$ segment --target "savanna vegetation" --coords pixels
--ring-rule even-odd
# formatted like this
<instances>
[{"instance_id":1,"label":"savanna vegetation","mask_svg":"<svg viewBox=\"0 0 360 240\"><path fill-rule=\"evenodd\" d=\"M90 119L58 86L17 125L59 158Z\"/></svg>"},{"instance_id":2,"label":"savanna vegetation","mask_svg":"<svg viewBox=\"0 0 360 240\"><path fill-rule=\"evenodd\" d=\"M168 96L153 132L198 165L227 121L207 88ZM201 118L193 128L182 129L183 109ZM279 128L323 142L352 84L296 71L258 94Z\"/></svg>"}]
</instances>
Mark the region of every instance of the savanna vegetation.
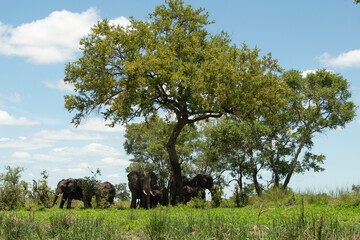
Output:
<instances>
[{"instance_id":1,"label":"savanna vegetation","mask_svg":"<svg viewBox=\"0 0 360 240\"><path fill-rule=\"evenodd\" d=\"M206 26L214 23L204 9L194 9L180 0L168 0L149 14L147 21L130 19L131 24L127 27L113 25L106 19L98 22L87 37L81 40L82 55L77 61L67 64L65 70L65 83L72 84L76 90L74 94L65 96L65 107L75 114L72 121L76 126L94 111L111 122L110 127L121 123L127 126L125 150L134 157L127 171L138 169L155 172L159 177L160 187L168 187L173 178L174 187L170 190L178 204L182 197L183 177L200 173L210 175L217 180L217 186L220 190L227 184L223 176L232 175L241 195L254 190L259 197L267 190L274 187L286 190L294 174L309 171L322 171L326 155L311 153L314 136L332 129L341 128L354 119L356 107L350 99L349 83L341 75L322 69L306 75L297 70L284 70L269 53L262 56L258 48L251 49L245 44L235 45L225 31L215 34L208 32ZM264 171L272 173L270 178L262 179ZM128 123L136 118L143 119L142 123Z\"/></svg>"},{"instance_id":2,"label":"savanna vegetation","mask_svg":"<svg viewBox=\"0 0 360 240\"><path fill-rule=\"evenodd\" d=\"M203 9L194 9L180 0L168 0L149 14L147 21L141 21L131 18L129 27L111 25L107 19L99 21L88 36L81 40L82 56L76 61L66 65L65 82L75 86L75 94L65 96L65 107L71 112L76 112L72 122L76 125L95 111L111 122L110 127L116 124L126 124L126 130L124 148L132 157L128 172L139 169L156 172L160 187L169 187L170 181L174 183L172 195L179 196L173 206L160 206L150 209L130 209L129 194L125 183L116 184L116 203L106 209L99 207L84 208L83 202L75 200L71 209L65 210L50 205L54 198L54 192L47 184L48 173L44 171L41 178L31 184L20 180L22 167L7 167L0 177L0 227L0 239L360 239L360 187L355 184L351 190L341 190L331 193L295 193L288 187L293 174L309 171L322 171L326 155L311 153L314 136L333 129L341 128L354 119L356 107L352 101L348 82L339 74L322 69L306 75L297 70L284 70L270 54L261 55L258 48L251 49L245 44L235 45L225 31L214 35L206 30L206 26L214 23ZM184 176L193 176L200 173L214 177L216 190L211 201L195 197L185 205L181 202ZM97 182L95 176L82 178L84 182L82 196L92 197L92 190ZM224 200L222 189L235 181L235 188L231 197ZM272 174L267 180L263 175L264 171ZM135 119L144 119L139 123L128 123Z\"/></svg>"},{"instance_id":3,"label":"savanna vegetation","mask_svg":"<svg viewBox=\"0 0 360 240\"><path fill-rule=\"evenodd\" d=\"M25 182L19 180L21 176L21 168L6 167L6 173L1 175L0 196L1 200L0 223L0 239L168 239L360 239L360 185L354 185L351 190L340 190L330 193L317 193L313 192L295 193L290 190L285 191L279 188L275 188L267 191L260 197L255 194L250 195L246 200L235 195L228 199L221 199L220 204L217 208L215 202L196 198L184 205L164 207L160 206L149 210L143 209L130 209L130 200L124 201L118 198L116 204L107 209L97 208L84 208L84 204L80 201L75 201L71 209L47 208L41 200L44 194L51 199L55 196L51 189L45 191L24 188ZM44 189L48 189L44 171L42 179L36 182Z\"/></svg>"}]
</instances>

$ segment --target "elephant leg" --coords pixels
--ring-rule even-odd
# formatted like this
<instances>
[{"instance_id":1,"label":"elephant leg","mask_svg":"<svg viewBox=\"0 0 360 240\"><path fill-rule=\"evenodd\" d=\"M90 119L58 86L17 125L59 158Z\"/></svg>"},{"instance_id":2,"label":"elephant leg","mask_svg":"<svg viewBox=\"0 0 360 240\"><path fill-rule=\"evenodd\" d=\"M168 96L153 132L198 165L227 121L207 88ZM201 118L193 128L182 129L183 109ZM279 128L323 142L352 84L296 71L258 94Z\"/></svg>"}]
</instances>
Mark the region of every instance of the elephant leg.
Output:
<instances>
[{"instance_id":1,"label":"elephant leg","mask_svg":"<svg viewBox=\"0 0 360 240\"><path fill-rule=\"evenodd\" d=\"M133 192L132 194L132 197L131 204L130 208L135 209L136 209L136 196Z\"/></svg>"},{"instance_id":2,"label":"elephant leg","mask_svg":"<svg viewBox=\"0 0 360 240\"><path fill-rule=\"evenodd\" d=\"M70 209L71 207L71 203L73 198L72 197L68 197L67 202L68 200L67 205L67 209Z\"/></svg>"},{"instance_id":3,"label":"elephant leg","mask_svg":"<svg viewBox=\"0 0 360 240\"><path fill-rule=\"evenodd\" d=\"M62 209L64 205L67 198L67 195L63 194L60 202L60 208Z\"/></svg>"}]
</instances>

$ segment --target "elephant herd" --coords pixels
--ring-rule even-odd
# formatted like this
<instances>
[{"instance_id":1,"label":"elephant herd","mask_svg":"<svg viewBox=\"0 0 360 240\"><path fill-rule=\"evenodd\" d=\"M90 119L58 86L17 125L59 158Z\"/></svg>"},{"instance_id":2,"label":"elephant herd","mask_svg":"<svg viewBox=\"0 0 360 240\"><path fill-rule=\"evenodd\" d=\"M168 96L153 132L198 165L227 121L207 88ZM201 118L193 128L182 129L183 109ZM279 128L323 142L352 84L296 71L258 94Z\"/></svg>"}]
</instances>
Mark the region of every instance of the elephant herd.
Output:
<instances>
[{"instance_id":1,"label":"elephant herd","mask_svg":"<svg viewBox=\"0 0 360 240\"><path fill-rule=\"evenodd\" d=\"M154 172L147 172L139 170L134 170L127 175L128 179L128 185L131 192L131 205L130 207L135 209L137 206L137 200L139 200L140 207L148 209L154 207L159 204L166 206L169 204L169 194L168 189L164 187L162 188L157 185L157 178ZM182 191L183 199L175 199L174 194L171 194L174 190L175 185L173 181L170 184L171 204L173 205L177 202L181 202L185 204L189 201L194 197L200 197L205 200L205 189L208 189L212 194L213 186L213 181L212 177L204 174L199 174L192 178L183 177L183 187Z\"/></svg>"},{"instance_id":2,"label":"elephant herd","mask_svg":"<svg viewBox=\"0 0 360 240\"><path fill-rule=\"evenodd\" d=\"M139 200L140 207L148 209L155 207L159 204L165 206L169 205L169 190L165 187L159 187L157 184L157 178L154 172L147 172L140 170L134 170L127 175L128 179L128 184L131 194L131 203L130 207L134 209L137 207L137 200ZM54 200L52 206L56 204L58 198L62 194L60 205L62 209L67 200L67 208L71 208L71 203L73 199L82 200L85 207L91 207L91 199L95 195L98 206L101 199L106 201L108 207L114 203L115 191L114 185L109 182L97 182L89 194L84 195L83 189L87 186L85 180L81 178L77 179L73 178L62 179L57 186ZM191 198L198 197L205 199L205 190L207 189L213 194L213 180L211 176L203 174L199 174L192 178L183 177L182 180L183 184L182 193L183 199L175 199L175 194L173 194L175 186L174 182L170 183L171 204L173 205L178 202L181 202L185 204L191 200Z\"/></svg>"},{"instance_id":3,"label":"elephant herd","mask_svg":"<svg viewBox=\"0 0 360 240\"><path fill-rule=\"evenodd\" d=\"M58 184L56 189L55 196L52 206L56 204L58 197L62 194L60 205L60 208L62 208L67 200L67 209L71 208L71 203L73 199L78 200L82 200L85 207L91 207L91 200L94 195L98 206L99 206L101 198L106 198L104 199L107 203L107 206L113 205L114 201L115 193L115 189L114 185L109 182L97 182L94 187L94 189L90 189L90 191L86 191L91 194L84 195L83 187L88 187L85 180L81 178L79 179L70 178L68 179L62 179Z\"/></svg>"}]
</instances>

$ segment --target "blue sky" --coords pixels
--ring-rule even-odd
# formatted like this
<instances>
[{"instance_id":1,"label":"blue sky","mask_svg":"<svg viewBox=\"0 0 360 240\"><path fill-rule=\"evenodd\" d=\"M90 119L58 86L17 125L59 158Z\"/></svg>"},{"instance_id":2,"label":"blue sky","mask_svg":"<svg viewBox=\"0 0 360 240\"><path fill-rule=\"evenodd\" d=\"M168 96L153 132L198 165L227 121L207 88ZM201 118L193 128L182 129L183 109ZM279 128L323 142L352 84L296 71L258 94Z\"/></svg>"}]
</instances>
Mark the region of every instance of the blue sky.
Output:
<instances>
[{"instance_id":1,"label":"blue sky","mask_svg":"<svg viewBox=\"0 0 360 240\"><path fill-rule=\"evenodd\" d=\"M120 24L128 24L128 19L131 15L136 19L146 19L147 15L164 2L159 0L114 1L110 0L97 1L91 0L34 1L17 0L0 2L0 172L4 172L4 166L22 166L26 169L22 174L23 179L30 182L34 179L39 179L42 171L47 170L49 174L49 184L54 187L61 178L90 176L90 170L102 169L101 179L116 183L127 182L125 170L129 163L123 148L124 127L106 128L102 120L95 115L91 117L75 130L70 123L72 115L64 109L64 94L71 94L71 89L63 84L65 63L74 61L80 56L79 41L99 19L106 18ZM341 74L350 82L353 95L352 100L356 105L360 105L360 33L358 25L360 21L360 5L353 4L351 0L309 0L299 1L277 0L272 1L216 0L184 1L195 7L204 7L215 22L208 29L213 33L218 33L222 30L226 31L236 44L246 43L251 47L258 46L264 54L271 52L285 70L294 69L306 71L324 68ZM360 134L359 116L345 128L329 132L315 137L314 152L326 154L325 171L321 173L308 172L304 175L295 175L289 186L298 190L328 191L349 187L353 184L360 184L359 138Z\"/></svg>"}]
</instances>

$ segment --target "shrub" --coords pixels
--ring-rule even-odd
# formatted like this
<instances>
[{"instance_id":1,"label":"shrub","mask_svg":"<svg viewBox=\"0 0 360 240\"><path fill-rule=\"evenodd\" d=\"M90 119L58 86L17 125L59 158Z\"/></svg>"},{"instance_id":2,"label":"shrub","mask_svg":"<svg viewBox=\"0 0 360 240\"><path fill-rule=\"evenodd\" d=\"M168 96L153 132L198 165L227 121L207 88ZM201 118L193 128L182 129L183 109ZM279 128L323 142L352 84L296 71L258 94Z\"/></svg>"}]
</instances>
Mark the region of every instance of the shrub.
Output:
<instances>
[{"instance_id":1,"label":"shrub","mask_svg":"<svg viewBox=\"0 0 360 240\"><path fill-rule=\"evenodd\" d=\"M48 178L48 174L46 170L42 171L44 172L41 172L42 179L41 179L37 181L33 180L32 198L33 198L35 202L38 206L42 206L41 205L47 208L50 208L51 204L51 198L52 200L54 194L53 193L48 185L47 178Z\"/></svg>"},{"instance_id":2,"label":"shrub","mask_svg":"<svg viewBox=\"0 0 360 240\"><path fill-rule=\"evenodd\" d=\"M79 184L82 189L83 197L84 201L84 206L85 208L90 207L92 207L87 204L91 204L91 200L95 193L95 185L99 182L96 178L98 174L99 175L101 176L101 172L98 168L96 171L96 172L91 171L91 173L94 175L90 177L84 177L80 182Z\"/></svg>"},{"instance_id":3,"label":"shrub","mask_svg":"<svg viewBox=\"0 0 360 240\"><path fill-rule=\"evenodd\" d=\"M13 167L7 166L4 168L8 171L6 173L0 174L0 210L12 210L18 207L24 206L26 198L28 194L28 183L24 182L25 181L20 181L21 173L25 168L19 167Z\"/></svg>"}]
</instances>

